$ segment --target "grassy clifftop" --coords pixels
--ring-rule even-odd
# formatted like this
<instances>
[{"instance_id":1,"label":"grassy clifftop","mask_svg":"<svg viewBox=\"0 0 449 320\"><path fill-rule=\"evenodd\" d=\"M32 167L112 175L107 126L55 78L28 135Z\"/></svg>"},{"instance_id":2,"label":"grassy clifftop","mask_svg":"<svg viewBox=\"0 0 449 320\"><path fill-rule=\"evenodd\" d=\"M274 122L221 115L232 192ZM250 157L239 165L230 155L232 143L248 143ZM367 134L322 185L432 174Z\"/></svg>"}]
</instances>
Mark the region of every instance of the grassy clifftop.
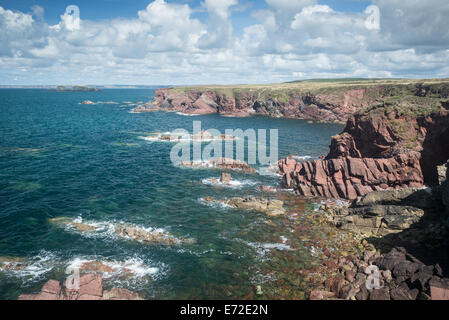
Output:
<instances>
[{"instance_id":1,"label":"grassy clifftop","mask_svg":"<svg viewBox=\"0 0 449 320\"><path fill-rule=\"evenodd\" d=\"M361 89L379 87L383 87L390 88L391 95L398 96L404 95L416 89L417 86L431 86L438 90L438 87L444 87L449 93L449 79L317 79L313 80L307 80L276 84L244 85L215 85L193 86L185 86L175 87L171 89L175 92L179 92L198 91L202 92L207 91L214 91L220 94L225 94L231 96L241 93L252 92L261 95L276 95L285 96L293 93L300 94L312 93L317 94L336 93L351 89Z\"/></svg>"},{"instance_id":2,"label":"grassy clifftop","mask_svg":"<svg viewBox=\"0 0 449 320\"><path fill-rule=\"evenodd\" d=\"M449 79L345 79L316 79L274 84L246 85L212 85L175 87L169 90L173 92L214 92L220 96L224 95L231 98L250 95L259 100L266 100L271 99L276 100L282 103L287 103L292 96L297 95L330 95L342 99L345 93L351 90L367 89L365 96L368 101L373 101L381 97L391 97L398 100L408 96L416 96L420 89L430 87L430 94L436 96L449 96Z\"/></svg>"}]
</instances>

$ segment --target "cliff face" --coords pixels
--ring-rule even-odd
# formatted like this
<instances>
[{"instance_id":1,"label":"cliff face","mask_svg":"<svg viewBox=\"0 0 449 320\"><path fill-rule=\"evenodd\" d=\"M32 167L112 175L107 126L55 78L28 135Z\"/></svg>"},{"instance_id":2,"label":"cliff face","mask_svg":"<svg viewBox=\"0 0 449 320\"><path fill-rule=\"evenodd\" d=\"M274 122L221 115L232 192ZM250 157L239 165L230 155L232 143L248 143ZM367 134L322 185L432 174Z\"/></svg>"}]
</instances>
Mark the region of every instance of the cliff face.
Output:
<instances>
[{"instance_id":1,"label":"cliff face","mask_svg":"<svg viewBox=\"0 0 449 320\"><path fill-rule=\"evenodd\" d=\"M353 114L359 110L377 103L389 97L412 96L422 97L447 96L449 92L448 80L429 80L425 82L408 80L356 81L329 81L310 81L273 85L249 86L251 85L233 86L185 87L160 89L156 91L154 100L136 108L133 112L148 112L161 110L171 112L179 112L187 114L206 114L217 113L226 116L238 116L242 117L254 115L315 120L344 123Z\"/></svg>"},{"instance_id":2,"label":"cliff face","mask_svg":"<svg viewBox=\"0 0 449 320\"><path fill-rule=\"evenodd\" d=\"M337 197L351 199L373 191L395 189L409 187L420 187L425 184L434 185L438 182L437 165L445 162L449 157L449 115L446 104L437 99L415 98L393 102L385 102L380 105L362 111L350 117L343 132L339 135L332 137L330 152L324 160L298 162L292 159L284 159L279 162L279 170L283 175L283 186L294 188L300 195L307 196Z\"/></svg>"},{"instance_id":3,"label":"cliff face","mask_svg":"<svg viewBox=\"0 0 449 320\"><path fill-rule=\"evenodd\" d=\"M217 113L227 116L240 116L263 115L275 117L306 119L344 123L353 113L362 108L370 105L380 98L390 95L398 90L410 90L417 91L416 87L384 85L380 86L342 86L309 90L302 87L272 88L197 88L176 88L160 89L156 91L155 100L133 110L137 112L148 112L161 110L189 114L206 114Z\"/></svg>"}]
</instances>

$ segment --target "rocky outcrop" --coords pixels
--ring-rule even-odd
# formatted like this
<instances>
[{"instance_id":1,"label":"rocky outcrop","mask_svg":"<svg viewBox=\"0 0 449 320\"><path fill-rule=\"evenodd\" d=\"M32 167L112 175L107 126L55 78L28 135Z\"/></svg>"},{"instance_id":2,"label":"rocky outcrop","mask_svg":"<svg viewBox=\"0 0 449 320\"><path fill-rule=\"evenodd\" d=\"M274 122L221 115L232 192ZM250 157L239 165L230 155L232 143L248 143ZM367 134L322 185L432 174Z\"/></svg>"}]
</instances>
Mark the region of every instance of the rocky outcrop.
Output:
<instances>
[{"instance_id":1,"label":"rocky outcrop","mask_svg":"<svg viewBox=\"0 0 449 320\"><path fill-rule=\"evenodd\" d=\"M126 224L113 224L115 234L123 238L138 241L147 244L177 245L180 244L189 244L194 243L195 239L181 238L177 238L170 233L157 230L148 230L134 225ZM58 217L48 220L52 223L59 226L66 227L79 232L86 233L97 232L100 228L94 223L90 223L82 221L73 221L73 219L68 217Z\"/></svg>"},{"instance_id":2,"label":"rocky outcrop","mask_svg":"<svg viewBox=\"0 0 449 320\"><path fill-rule=\"evenodd\" d=\"M416 189L410 188L391 191L381 191L373 192L359 198L348 207L335 208L329 207L322 208L329 222L343 230L362 234L366 236L383 236L394 233L399 233L405 230L418 229L421 221L427 209L431 209L434 205L435 200L429 189Z\"/></svg>"},{"instance_id":3,"label":"rocky outcrop","mask_svg":"<svg viewBox=\"0 0 449 320\"><path fill-rule=\"evenodd\" d=\"M229 207L233 209L246 210L250 210L264 213L270 217L275 217L280 216L286 214L286 211L283 206L283 201L279 200L270 200L263 198L251 197L243 198L237 197L223 200L219 200L212 198L208 197L203 199L206 203L219 203Z\"/></svg>"},{"instance_id":4,"label":"rocky outcrop","mask_svg":"<svg viewBox=\"0 0 449 320\"><path fill-rule=\"evenodd\" d=\"M306 81L287 84L256 86L218 86L186 87L160 89L156 91L154 101L149 102L135 109L134 112L147 112L158 111L179 112L183 114L192 115L218 113L224 116L230 116L243 117L257 114L267 116L337 122L343 123L358 110L371 105L388 97L400 97L408 95L427 98L432 97L439 97L448 98L448 88L447 81L443 80L426 82L410 80L406 82L400 81L363 81L359 82L349 81L332 81L312 82Z\"/></svg>"},{"instance_id":5,"label":"rocky outcrop","mask_svg":"<svg viewBox=\"0 0 449 320\"><path fill-rule=\"evenodd\" d=\"M192 239L178 239L171 235L170 234L155 230L156 231L148 231L144 229L135 226L127 225L115 225L115 233L120 236L126 238L145 243L152 244L174 245L178 244L187 243L191 244L195 241Z\"/></svg>"},{"instance_id":6,"label":"rocky outcrop","mask_svg":"<svg viewBox=\"0 0 449 320\"><path fill-rule=\"evenodd\" d=\"M50 280L44 285L39 293L35 294L23 294L19 296L18 300L144 300L137 294L123 288L113 288L110 290L103 291L103 280L100 274L89 273L80 277L79 280L79 288L73 289L76 286L67 286L66 282L62 287L59 281L55 280Z\"/></svg>"},{"instance_id":7,"label":"rocky outcrop","mask_svg":"<svg viewBox=\"0 0 449 320\"><path fill-rule=\"evenodd\" d=\"M419 103L429 103L424 106L399 102L395 104L384 103L350 117L342 134L332 137L330 151L325 159L301 162L290 158L281 160L278 165L280 172L283 176L283 186L296 189L297 193L306 196L336 197L353 199L373 191L420 187L425 184L434 185L438 183L437 165L446 161L449 157L449 117L448 112L443 106L440 100L419 100Z\"/></svg>"},{"instance_id":8,"label":"rocky outcrop","mask_svg":"<svg viewBox=\"0 0 449 320\"><path fill-rule=\"evenodd\" d=\"M382 159L345 157L326 160L317 160L305 162L300 162L293 159L284 159L279 162L279 169L281 174L283 174L283 185L289 188L293 188L300 194L307 197L313 196L339 198L353 199L373 191L384 190L396 188L418 187L422 186L424 181L420 167L419 156L415 154L401 154L395 157Z\"/></svg>"},{"instance_id":9,"label":"rocky outcrop","mask_svg":"<svg viewBox=\"0 0 449 320\"><path fill-rule=\"evenodd\" d=\"M263 115L277 117L308 119L343 123L352 114L359 109L372 103L376 98L386 94L385 87L355 87L349 86L343 88L323 90L316 92L305 92L299 89L287 89L281 88L250 90L252 89L228 88L193 88L189 89L167 88L156 90L154 101L148 103L143 107L136 108L133 112L150 112L160 110L194 115L218 113L225 116L231 116L244 117L254 115Z\"/></svg>"},{"instance_id":10,"label":"rocky outcrop","mask_svg":"<svg viewBox=\"0 0 449 320\"><path fill-rule=\"evenodd\" d=\"M250 173L252 174L258 172L246 163L247 162L232 159L224 158L215 158L210 160L204 161L195 161L181 162L180 165L181 167L192 168L213 168L223 170L228 170L237 171L245 173Z\"/></svg>"},{"instance_id":11,"label":"rocky outcrop","mask_svg":"<svg viewBox=\"0 0 449 320\"><path fill-rule=\"evenodd\" d=\"M223 134L214 136L207 130L202 130L195 134L191 134L186 137L184 134L179 134L167 132L168 133L154 133L146 137L141 138L148 141L152 141L175 142L185 142L189 141L198 142L223 141L234 141L237 139L230 135Z\"/></svg>"},{"instance_id":12,"label":"rocky outcrop","mask_svg":"<svg viewBox=\"0 0 449 320\"><path fill-rule=\"evenodd\" d=\"M81 102L81 104L88 105L93 105L97 104L89 100L84 100L86 101Z\"/></svg>"}]
</instances>

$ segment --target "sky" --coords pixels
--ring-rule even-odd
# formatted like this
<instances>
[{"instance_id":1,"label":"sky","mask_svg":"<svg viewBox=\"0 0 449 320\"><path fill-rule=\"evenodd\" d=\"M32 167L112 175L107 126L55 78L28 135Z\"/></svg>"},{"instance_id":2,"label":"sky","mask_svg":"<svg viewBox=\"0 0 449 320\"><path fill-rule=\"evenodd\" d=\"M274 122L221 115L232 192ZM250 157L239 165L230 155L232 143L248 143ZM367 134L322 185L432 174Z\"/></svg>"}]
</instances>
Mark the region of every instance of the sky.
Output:
<instances>
[{"instance_id":1,"label":"sky","mask_svg":"<svg viewBox=\"0 0 449 320\"><path fill-rule=\"evenodd\" d=\"M449 77L449 0L185 0L0 0L0 85L71 85L75 84L108 85L120 84L133 85L187 85L210 84L274 83L304 79L353 77L376 78L426 78Z\"/></svg>"}]
</instances>

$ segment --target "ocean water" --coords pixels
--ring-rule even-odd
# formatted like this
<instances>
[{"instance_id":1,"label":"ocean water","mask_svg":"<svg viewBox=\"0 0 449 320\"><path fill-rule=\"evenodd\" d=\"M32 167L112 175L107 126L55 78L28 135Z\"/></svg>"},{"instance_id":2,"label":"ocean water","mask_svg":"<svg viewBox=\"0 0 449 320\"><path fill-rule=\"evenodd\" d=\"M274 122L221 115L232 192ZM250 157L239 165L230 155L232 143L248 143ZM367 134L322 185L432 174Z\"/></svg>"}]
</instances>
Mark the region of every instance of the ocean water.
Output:
<instances>
[{"instance_id":1,"label":"ocean water","mask_svg":"<svg viewBox=\"0 0 449 320\"><path fill-rule=\"evenodd\" d=\"M311 258L308 250L293 239L288 229L284 229L281 217L274 226L267 224L267 217L261 213L231 210L223 207L207 205L199 199L209 196L222 199L234 196L262 195L258 188L261 184L280 188L280 177L233 173L233 187L218 187L210 184L212 177L219 177L221 171L179 168L172 165L169 155L173 144L144 141L141 137L156 131L167 132L181 127L192 132L192 121L201 121L204 129L214 128L222 131L235 128L279 129L279 156L295 155L314 158L327 153L331 136L341 131L342 125L311 123L303 120L274 119L266 117L230 118L213 115L192 117L163 112L136 114L130 112L137 102L151 100L155 90L105 90L101 92L49 92L44 90L4 89L0 91L0 261L22 261L21 268L0 268L0 299L16 299L20 293L34 293L49 279L64 280L66 267L79 265L86 261L100 261L114 270L105 276L105 289L116 285L138 292L147 299L227 299L248 297L257 285L264 287L277 276L266 269L285 268L283 259L274 260L271 254L283 252L306 265ZM135 225L149 230L158 229L179 239L190 238L195 242L171 246L140 243L117 237L113 226L121 223ZM95 225L100 229L94 232L82 232L59 224L51 223L51 219L59 217ZM86 99L107 102L94 105L78 104ZM271 286L271 297L283 297Z\"/></svg>"}]
</instances>

